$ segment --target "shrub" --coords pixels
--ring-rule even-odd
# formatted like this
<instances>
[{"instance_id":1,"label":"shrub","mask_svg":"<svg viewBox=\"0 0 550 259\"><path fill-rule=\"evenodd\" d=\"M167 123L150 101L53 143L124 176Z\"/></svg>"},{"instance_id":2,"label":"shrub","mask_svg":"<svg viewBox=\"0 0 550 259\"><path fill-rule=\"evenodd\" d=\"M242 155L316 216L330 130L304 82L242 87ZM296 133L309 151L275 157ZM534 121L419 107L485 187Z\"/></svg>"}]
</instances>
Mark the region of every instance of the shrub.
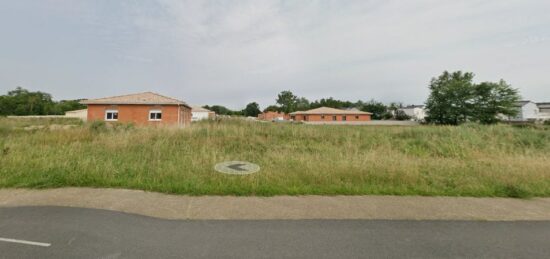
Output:
<instances>
[{"instance_id":1,"label":"shrub","mask_svg":"<svg viewBox=\"0 0 550 259\"><path fill-rule=\"evenodd\" d=\"M106 122L97 120L90 123L89 124L89 129L93 132L98 132L105 131L107 129Z\"/></svg>"}]
</instances>

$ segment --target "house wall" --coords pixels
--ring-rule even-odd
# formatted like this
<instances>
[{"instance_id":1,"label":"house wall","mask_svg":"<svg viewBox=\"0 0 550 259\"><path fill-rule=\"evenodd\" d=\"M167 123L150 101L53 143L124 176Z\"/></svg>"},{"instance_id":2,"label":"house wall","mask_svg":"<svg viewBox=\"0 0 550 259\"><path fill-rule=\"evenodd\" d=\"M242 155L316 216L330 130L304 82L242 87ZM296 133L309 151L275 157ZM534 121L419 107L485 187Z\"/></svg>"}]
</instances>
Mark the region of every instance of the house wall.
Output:
<instances>
[{"instance_id":1,"label":"house wall","mask_svg":"<svg viewBox=\"0 0 550 259\"><path fill-rule=\"evenodd\" d=\"M529 102L519 108L519 112L517 116L513 118L510 119L513 121L523 121L537 119L539 115L539 110L538 106L534 103L533 102Z\"/></svg>"},{"instance_id":2,"label":"house wall","mask_svg":"<svg viewBox=\"0 0 550 259\"><path fill-rule=\"evenodd\" d=\"M88 120L87 119L87 109L80 109L82 110L68 111L65 113L65 117L76 118L78 118L84 121Z\"/></svg>"},{"instance_id":3,"label":"house wall","mask_svg":"<svg viewBox=\"0 0 550 259\"><path fill-rule=\"evenodd\" d=\"M292 119L295 121L311 121L320 122L327 121L325 122L338 121L344 121L343 116L347 117L345 121L355 122L353 121L370 121L371 119L371 115L367 114L335 114L337 115L331 114L323 115L317 114L309 115L298 114L290 116L295 118ZM336 120L333 119L333 116L336 116Z\"/></svg>"},{"instance_id":4,"label":"house wall","mask_svg":"<svg viewBox=\"0 0 550 259\"><path fill-rule=\"evenodd\" d=\"M192 112L192 121L198 121L211 118L211 112L205 112L201 111L199 112Z\"/></svg>"},{"instance_id":5,"label":"house wall","mask_svg":"<svg viewBox=\"0 0 550 259\"><path fill-rule=\"evenodd\" d=\"M415 120L424 120L426 116L426 114L425 109L421 108L402 108L401 110L407 115L414 119Z\"/></svg>"},{"instance_id":6,"label":"house wall","mask_svg":"<svg viewBox=\"0 0 550 259\"><path fill-rule=\"evenodd\" d=\"M117 122L129 123L129 122L141 125L177 125L179 124L184 126L190 124L191 118L191 109L184 106L170 105L107 105L89 104L87 116L88 121L99 120L105 121L105 114L106 110L118 110L118 118ZM149 112L152 110L162 110L162 121L149 121Z\"/></svg>"},{"instance_id":7,"label":"house wall","mask_svg":"<svg viewBox=\"0 0 550 259\"><path fill-rule=\"evenodd\" d=\"M550 104L548 103L539 103L541 104L537 104L540 113L550 113Z\"/></svg>"},{"instance_id":8,"label":"house wall","mask_svg":"<svg viewBox=\"0 0 550 259\"><path fill-rule=\"evenodd\" d=\"M265 112L258 115L258 119L263 120L271 121L272 120L287 120L290 118L288 114L269 111L270 112Z\"/></svg>"}]
</instances>

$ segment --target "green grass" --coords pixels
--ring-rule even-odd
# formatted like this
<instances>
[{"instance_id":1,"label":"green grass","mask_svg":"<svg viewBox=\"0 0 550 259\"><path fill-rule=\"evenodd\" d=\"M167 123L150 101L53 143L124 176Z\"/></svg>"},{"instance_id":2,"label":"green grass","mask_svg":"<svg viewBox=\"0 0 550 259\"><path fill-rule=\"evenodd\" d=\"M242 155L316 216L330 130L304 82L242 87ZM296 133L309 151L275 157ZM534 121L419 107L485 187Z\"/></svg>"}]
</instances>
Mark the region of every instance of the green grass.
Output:
<instances>
[{"instance_id":1,"label":"green grass","mask_svg":"<svg viewBox=\"0 0 550 259\"><path fill-rule=\"evenodd\" d=\"M106 128L102 125L86 124L75 128L52 130L47 128L31 130L22 129L27 123L0 118L0 187L46 188L72 186L128 188L179 194L204 195L297 195L308 194L331 195L361 195L365 194L523 197L550 196L550 126L520 128L505 125L485 126L480 125L399 127L367 126L321 126L263 123L234 120L200 122L186 129L162 128L144 128L121 125ZM212 169L215 164L226 160L244 160L259 164L262 169L258 174L243 176L219 174ZM37 123L75 124L72 122L49 122L33 121Z\"/></svg>"}]
</instances>

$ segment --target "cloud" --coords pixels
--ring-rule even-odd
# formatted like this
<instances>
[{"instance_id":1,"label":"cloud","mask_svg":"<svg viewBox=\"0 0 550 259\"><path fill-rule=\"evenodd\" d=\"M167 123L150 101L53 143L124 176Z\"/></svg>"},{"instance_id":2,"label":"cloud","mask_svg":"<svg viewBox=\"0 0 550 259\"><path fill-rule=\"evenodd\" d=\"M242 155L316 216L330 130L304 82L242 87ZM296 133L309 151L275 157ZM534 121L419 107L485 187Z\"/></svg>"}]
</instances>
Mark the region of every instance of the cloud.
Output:
<instances>
[{"instance_id":1,"label":"cloud","mask_svg":"<svg viewBox=\"0 0 550 259\"><path fill-rule=\"evenodd\" d=\"M550 34L550 17L546 13L550 6L549 1L535 0L452 1L430 0L404 1L361 0L353 1L208 1L153 0L130 2L96 2L71 6L69 10L81 16L86 29L83 35L94 43L93 48L113 56L93 56L101 59L89 65L105 65L110 72L95 80L104 87L93 93L113 93L112 86L126 86L116 91L129 92L156 87L156 91L175 96L197 104L223 104L238 109L250 101L257 101L264 106L271 104L279 91L289 89L310 99L332 96L350 100L375 98L384 101L401 101L405 103L422 103L427 95L427 85L431 77L436 76L444 70L466 70L476 72L478 80L496 80L503 78L519 88L525 97L531 99L541 98L550 99L550 80L543 75L550 69L548 45Z\"/></svg>"}]
</instances>

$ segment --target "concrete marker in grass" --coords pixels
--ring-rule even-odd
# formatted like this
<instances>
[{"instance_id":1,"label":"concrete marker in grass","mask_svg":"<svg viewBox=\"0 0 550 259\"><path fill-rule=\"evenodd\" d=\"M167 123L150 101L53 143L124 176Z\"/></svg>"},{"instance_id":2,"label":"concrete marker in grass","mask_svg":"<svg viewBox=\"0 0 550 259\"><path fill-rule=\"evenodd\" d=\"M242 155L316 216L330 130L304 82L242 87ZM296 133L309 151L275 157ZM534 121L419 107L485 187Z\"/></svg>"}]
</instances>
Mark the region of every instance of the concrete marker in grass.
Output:
<instances>
[{"instance_id":1,"label":"concrete marker in grass","mask_svg":"<svg viewBox=\"0 0 550 259\"><path fill-rule=\"evenodd\" d=\"M244 161L228 161L220 163L219 163L215 165L214 169L220 173L236 175L246 175L255 173L259 171L260 167L256 164Z\"/></svg>"}]
</instances>

